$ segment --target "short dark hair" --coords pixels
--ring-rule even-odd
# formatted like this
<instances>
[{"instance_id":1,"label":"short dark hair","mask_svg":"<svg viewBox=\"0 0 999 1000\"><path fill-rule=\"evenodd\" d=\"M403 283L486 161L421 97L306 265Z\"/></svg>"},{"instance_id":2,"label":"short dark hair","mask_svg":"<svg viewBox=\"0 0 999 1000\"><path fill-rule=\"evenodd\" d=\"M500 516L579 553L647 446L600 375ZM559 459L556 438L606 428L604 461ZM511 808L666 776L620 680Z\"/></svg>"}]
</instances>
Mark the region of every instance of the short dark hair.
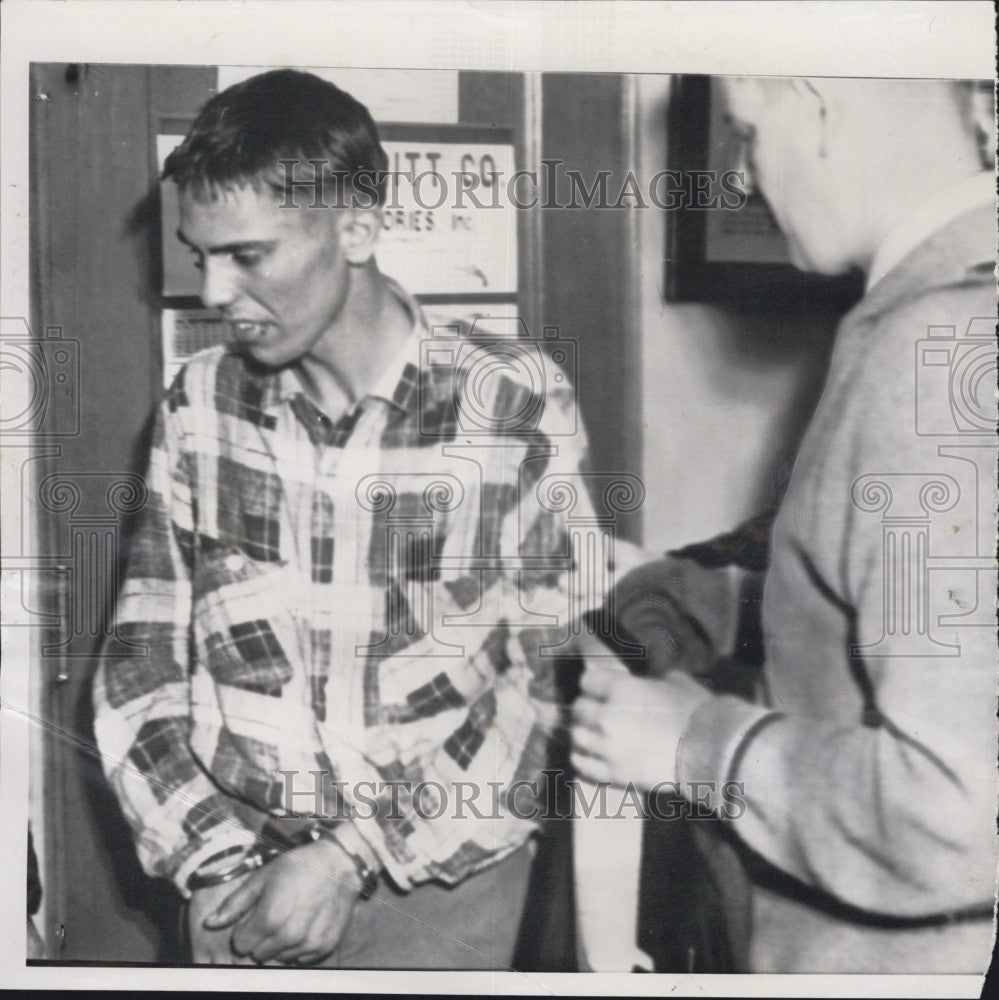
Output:
<instances>
[{"instance_id":1,"label":"short dark hair","mask_svg":"<svg viewBox=\"0 0 999 1000\"><path fill-rule=\"evenodd\" d=\"M311 185L316 171L311 161L321 161L320 172L324 188L330 178L367 198L366 208L384 202L388 163L375 123L366 107L342 89L311 73L282 68L258 75L231 86L208 101L200 111L183 142L167 158L162 175L200 198L212 198L219 190L249 185L259 189L262 185L287 198L293 191L291 181L298 182L297 195L302 198L303 185Z\"/></svg>"}]
</instances>

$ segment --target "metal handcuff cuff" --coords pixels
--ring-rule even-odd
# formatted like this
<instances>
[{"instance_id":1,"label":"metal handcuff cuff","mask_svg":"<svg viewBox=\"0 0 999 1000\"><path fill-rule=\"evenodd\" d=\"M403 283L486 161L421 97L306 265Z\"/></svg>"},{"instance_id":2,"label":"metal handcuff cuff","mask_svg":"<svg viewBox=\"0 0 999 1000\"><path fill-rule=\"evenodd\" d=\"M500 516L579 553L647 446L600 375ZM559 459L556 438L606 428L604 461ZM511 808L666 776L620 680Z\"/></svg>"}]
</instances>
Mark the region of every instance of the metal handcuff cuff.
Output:
<instances>
[{"instance_id":1,"label":"metal handcuff cuff","mask_svg":"<svg viewBox=\"0 0 999 1000\"><path fill-rule=\"evenodd\" d=\"M361 882L359 899L364 900L371 898L378 886L378 873L359 855L347 848L333 830L314 825L294 837L288 837L270 827L267 833L262 832L256 843L248 851L240 845L228 848L211 857L189 876L187 883L188 890L193 891L224 884L236 878L261 868L280 854L323 838L334 841L353 863ZM220 870L211 870L213 866L238 855L240 859L231 865Z\"/></svg>"}]
</instances>

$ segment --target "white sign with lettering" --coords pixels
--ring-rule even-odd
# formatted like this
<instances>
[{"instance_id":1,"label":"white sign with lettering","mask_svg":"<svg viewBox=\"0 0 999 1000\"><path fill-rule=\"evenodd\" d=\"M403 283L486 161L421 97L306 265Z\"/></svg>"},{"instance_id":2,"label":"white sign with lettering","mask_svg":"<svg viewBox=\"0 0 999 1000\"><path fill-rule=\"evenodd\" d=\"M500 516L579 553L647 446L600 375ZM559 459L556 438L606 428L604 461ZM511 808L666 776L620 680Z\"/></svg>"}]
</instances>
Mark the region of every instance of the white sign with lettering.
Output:
<instances>
[{"instance_id":1,"label":"white sign with lettering","mask_svg":"<svg viewBox=\"0 0 999 1000\"><path fill-rule=\"evenodd\" d=\"M383 230L377 256L381 268L414 294L517 294L517 210L508 192L515 169L512 145L468 142L383 141L390 161Z\"/></svg>"}]
</instances>

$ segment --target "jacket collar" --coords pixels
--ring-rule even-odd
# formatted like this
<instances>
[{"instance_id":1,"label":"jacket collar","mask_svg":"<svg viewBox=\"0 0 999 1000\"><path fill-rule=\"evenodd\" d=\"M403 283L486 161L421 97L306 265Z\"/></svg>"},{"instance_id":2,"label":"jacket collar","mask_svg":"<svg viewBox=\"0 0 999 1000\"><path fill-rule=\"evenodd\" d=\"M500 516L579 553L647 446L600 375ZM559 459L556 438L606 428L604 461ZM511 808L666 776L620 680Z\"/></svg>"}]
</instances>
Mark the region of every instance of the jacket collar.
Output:
<instances>
[{"instance_id":1,"label":"jacket collar","mask_svg":"<svg viewBox=\"0 0 999 1000\"><path fill-rule=\"evenodd\" d=\"M878 280L847 316L853 323L862 323L892 309L900 302L915 299L933 290L969 281L982 281L984 275L995 273L996 237L996 215L994 202L980 205L962 213L940 228L906 255L886 274Z\"/></svg>"},{"instance_id":2,"label":"jacket collar","mask_svg":"<svg viewBox=\"0 0 999 1000\"><path fill-rule=\"evenodd\" d=\"M907 255L948 224L968 212L988 204L994 208L996 200L996 179L994 173L983 171L946 186L925 198L885 235L873 255L866 285L868 290L872 289L882 277L891 272Z\"/></svg>"}]
</instances>

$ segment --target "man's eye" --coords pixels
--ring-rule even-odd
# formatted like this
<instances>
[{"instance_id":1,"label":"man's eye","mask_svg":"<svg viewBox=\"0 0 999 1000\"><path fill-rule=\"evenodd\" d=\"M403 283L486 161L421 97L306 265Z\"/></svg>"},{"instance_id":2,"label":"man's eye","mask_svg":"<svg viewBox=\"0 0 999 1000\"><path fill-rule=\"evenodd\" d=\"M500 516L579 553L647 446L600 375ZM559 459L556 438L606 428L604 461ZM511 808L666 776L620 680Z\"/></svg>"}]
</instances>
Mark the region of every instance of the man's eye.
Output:
<instances>
[{"instance_id":1,"label":"man's eye","mask_svg":"<svg viewBox=\"0 0 999 1000\"><path fill-rule=\"evenodd\" d=\"M233 254L233 259L239 266L248 268L259 264L263 257L263 253L259 251L242 251Z\"/></svg>"},{"instance_id":2,"label":"man's eye","mask_svg":"<svg viewBox=\"0 0 999 1000\"><path fill-rule=\"evenodd\" d=\"M192 250L190 253L190 259L195 269L199 270L203 270L204 266L202 258L200 254Z\"/></svg>"}]
</instances>

